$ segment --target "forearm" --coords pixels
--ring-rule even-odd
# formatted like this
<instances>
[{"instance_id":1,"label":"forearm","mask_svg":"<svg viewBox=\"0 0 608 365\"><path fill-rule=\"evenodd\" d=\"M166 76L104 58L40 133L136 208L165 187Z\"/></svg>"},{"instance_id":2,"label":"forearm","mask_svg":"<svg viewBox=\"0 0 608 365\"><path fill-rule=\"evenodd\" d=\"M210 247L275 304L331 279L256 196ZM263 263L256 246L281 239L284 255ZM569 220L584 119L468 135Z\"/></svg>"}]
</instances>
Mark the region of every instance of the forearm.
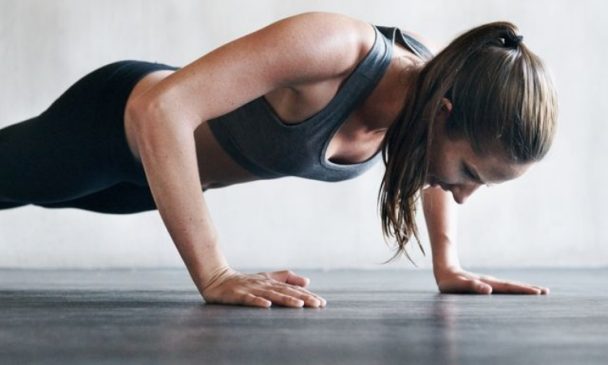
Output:
<instances>
[{"instance_id":1,"label":"forearm","mask_svg":"<svg viewBox=\"0 0 608 365\"><path fill-rule=\"evenodd\" d=\"M441 293L476 293L480 294L501 293L544 294L549 293L549 289L527 284L496 279L490 276L475 274L462 269L459 262L456 247L456 233L457 207L449 193L437 188L430 188L423 190L422 196L424 213L433 252L433 271L438 288Z\"/></svg>"},{"instance_id":2,"label":"forearm","mask_svg":"<svg viewBox=\"0 0 608 365\"><path fill-rule=\"evenodd\" d=\"M157 111L131 111L130 116L134 121L137 146L152 194L162 219L197 288L201 291L204 286L218 270L228 265L219 248L218 236L207 207L199 178L194 133L186 127L177 128L170 123L180 123Z\"/></svg>"},{"instance_id":3,"label":"forearm","mask_svg":"<svg viewBox=\"0 0 608 365\"><path fill-rule=\"evenodd\" d=\"M439 271L449 268L460 267L456 245L457 225L457 208L449 193L437 187L430 187L422 191L423 209L429 237L431 243L433 267L435 274Z\"/></svg>"}]
</instances>

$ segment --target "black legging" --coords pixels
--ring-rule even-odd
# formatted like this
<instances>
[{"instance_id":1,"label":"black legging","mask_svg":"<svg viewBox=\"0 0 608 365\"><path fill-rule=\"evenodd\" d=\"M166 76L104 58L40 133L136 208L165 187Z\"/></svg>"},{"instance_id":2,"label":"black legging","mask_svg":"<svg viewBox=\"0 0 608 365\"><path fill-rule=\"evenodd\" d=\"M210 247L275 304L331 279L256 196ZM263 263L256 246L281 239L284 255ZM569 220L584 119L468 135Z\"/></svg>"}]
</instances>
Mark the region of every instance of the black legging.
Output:
<instances>
[{"instance_id":1,"label":"black legging","mask_svg":"<svg viewBox=\"0 0 608 365\"><path fill-rule=\"evenodd\" d=\"M35 117L0 129L0 210L31 204L49 208L72 207L104 213L125 214L156 209L142 166L131 154L126 140L123 117L126 101L136 82L150 72L163 69L179 69L170 65L131 60L125 60L108 64L91 72L77 81L43 112Z\"/></svg>"}]
</instances>

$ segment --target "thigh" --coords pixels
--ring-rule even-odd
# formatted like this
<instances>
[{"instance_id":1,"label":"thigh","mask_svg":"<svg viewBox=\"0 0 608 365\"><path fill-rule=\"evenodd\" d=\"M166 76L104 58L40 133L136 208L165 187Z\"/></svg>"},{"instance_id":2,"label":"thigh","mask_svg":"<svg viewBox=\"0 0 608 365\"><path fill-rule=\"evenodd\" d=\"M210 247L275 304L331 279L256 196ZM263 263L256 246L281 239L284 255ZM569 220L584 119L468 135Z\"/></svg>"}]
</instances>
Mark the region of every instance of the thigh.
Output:
<instances>
[{"instance_id":1,"label":"thigh","mask_svg":"<svg viewBox=\"0 0 608 365\"><path fill-rule=\"evenodd\" d=\"M149 188L126 182L121 182L110 187L94 193L71 200L54 203L50 203L34 204L47 208L77 208L101 213L114 214L128 214L154 210L158 209L157 208Z\"/></svg>"},{"instance_id":2,"label":"thigh","mask_svg":"<svg viewBox=\"0 0 608 365\"><path fill-rule=\"evenodd\" d=\"M117 182L118 177L104 150L104 139L94 130L81 127L67 115L52 115L43 113L37 117L0 129L0 201L28 203L53 202L76 198L105 188ZM84 126L88 121L84 120L87 111L83 111L79 117L72 113L72 118L84 118L79 120Z\"/></svg>"},{"instance_id":3,"label":"thigh","mask_svg":"<svg viewBox=\"0 0 608 365\"><path fill-rule=\"evenodd\" d=\"M108 188L122 181L135 183L143 187L148 187L142 165L136 162L129 149L124 130L124 107L129 94L138 80L150 72L160 69L175 69L175 67L162 64L130 60L113 62L99 68L84 76L71 86L42 113L35 117L0 129L0 201L20 203L54 203L76 199Z\"/></svg>"}]
</instances>

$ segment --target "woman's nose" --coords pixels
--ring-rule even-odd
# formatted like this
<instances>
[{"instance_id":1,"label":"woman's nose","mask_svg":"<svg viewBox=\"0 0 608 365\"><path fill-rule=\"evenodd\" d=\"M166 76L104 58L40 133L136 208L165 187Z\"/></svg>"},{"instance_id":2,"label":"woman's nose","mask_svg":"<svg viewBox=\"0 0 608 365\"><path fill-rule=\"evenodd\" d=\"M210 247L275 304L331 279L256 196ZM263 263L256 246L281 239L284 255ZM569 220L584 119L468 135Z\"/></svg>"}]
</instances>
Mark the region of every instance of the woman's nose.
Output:
<instances>
[{"instance_id":1,"label":"woman's nose","mask_svg":"<svg viewBox=\"0 0 608 365\"><path fill-rule=\"evenodd\" d=\"M454 200L459 204L463 204L474 191L478 189L480 185L478 184L473 184L469 185L454 185L451 190Z\"/></svg>"}]
</instances>

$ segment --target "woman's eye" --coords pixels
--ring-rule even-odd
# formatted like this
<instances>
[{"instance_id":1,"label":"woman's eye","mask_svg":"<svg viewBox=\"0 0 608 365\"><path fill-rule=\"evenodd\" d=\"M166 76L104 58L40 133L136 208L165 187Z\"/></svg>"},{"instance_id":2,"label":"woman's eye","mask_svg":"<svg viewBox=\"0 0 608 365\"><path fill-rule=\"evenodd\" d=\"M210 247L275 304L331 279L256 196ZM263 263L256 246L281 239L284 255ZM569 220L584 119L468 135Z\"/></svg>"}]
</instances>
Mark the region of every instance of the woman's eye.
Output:
<instances>
[{"instance_id":1,"label":"woman's eye","mask_svg":"<svg viewBox=\"0 0 608 365\"><path fill-rule=\"evenodd\" d=\"M463 169L464 175L473 180L475 180L475 178L471 172L465 167L463 167Z\"/></svg>"},{"instance_id":2,"label":"woman's eye","mask_svg":"<svg viewBox=\"0 0 608 365\"><path fill-rule=\"evenodd\" d=\"M470 171L466 166L467 165L463 165L462 172L463 170L464 175L471 179L473 181L477 182L478 180ZM493 184L485 184L486 188L487 186L488 188L493 186Z\"/></svg>"}]
</instances>

